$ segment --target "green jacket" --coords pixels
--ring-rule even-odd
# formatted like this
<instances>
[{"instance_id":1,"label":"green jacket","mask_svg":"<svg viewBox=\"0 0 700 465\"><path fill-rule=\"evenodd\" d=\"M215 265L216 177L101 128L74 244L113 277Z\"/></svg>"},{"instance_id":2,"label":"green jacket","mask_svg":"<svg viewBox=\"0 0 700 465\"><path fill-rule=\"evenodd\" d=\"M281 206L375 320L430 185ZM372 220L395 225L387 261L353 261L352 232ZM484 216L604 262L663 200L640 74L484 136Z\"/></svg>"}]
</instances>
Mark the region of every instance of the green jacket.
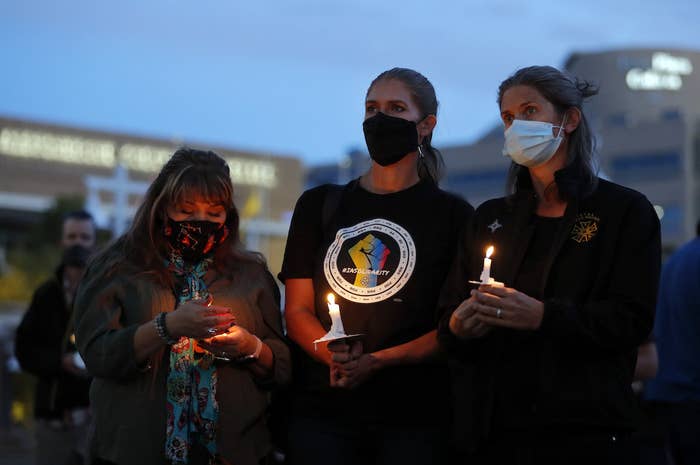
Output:
<instances>
[{"instance_id":1,"label":"green jacket","mask_svg":"<svg viewBox=\"0 0 700 465\"><path fill-rule=\"evenodd\" d=\"M90 373L94 376L90 394L94 422L91 437L91 455L118 464L165 464L164 451L166 424L166 383L170 350L165 349L153 356L151 367L145 369L137 365L134 353L134 333L139 326L151 320L159 313L172 311L176 305L173 292L136 271L117 272L106 278L100 270L88 269L77 295L75 305L75 329L77 345ZM289 382L291 374L290 354L283 336L280 311L268 270L262 264L244 263L236 272L233 281L220 276L212 269L204 277L216 305L230 307L236 316L236 323L256 335L271 348L274 355L274 368L269 379L259 380L243 365L232 362L217 361L218 387L216 396L219 405L218 452L226 459L237 464L258 464L260 458L266 455L270 446L265 417L271 387Z\"/></svg>"}]
</instances>

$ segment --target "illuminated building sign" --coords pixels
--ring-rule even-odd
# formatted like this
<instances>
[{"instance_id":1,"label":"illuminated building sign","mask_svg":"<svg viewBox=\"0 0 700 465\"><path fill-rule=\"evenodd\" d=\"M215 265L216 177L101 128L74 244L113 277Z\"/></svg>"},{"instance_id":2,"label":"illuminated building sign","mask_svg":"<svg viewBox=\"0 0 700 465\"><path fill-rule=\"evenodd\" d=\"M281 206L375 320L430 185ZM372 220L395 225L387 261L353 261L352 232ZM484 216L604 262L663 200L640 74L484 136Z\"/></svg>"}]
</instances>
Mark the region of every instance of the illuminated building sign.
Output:
<instances>
[{"instance_id":1,"label":"illuminated building sign","mask_svg":"<svg viewBox=\"0 0 700 465\"><path fill-rule=\"evenodd\" d=\"M127 143L120 146L118 150L118 158L123 165L133 170L147 172L154 172L159 171L162 166L169 160L174 151L172 148L158 147L147 145L142 145Z\"/></svg>"},{"instance_id":2,"label":"illuminated building sign","mask_svg":"<svg viewBox=\"0 0 700 465\"><path fill-rule=\"evenodd\" d=\"M115 163L115 145L112 141L101 139L91 139L31 130L3 128L0 132L0 152L13 156L59 162L81 164L103 167L112 167Z\"/></svg>"},{"instance_id":3,"label":"illuminated building sign","mask_svg":"<svg viewBox=\"0 0 700 465\"><path fill-rule=\"evenodd\" d=\"M652 55L652 65L650 69L637 68L633 68L628 71L626 75L626 82L628 87L633 90L667 90L676 91L680 89L683 83L682 76L691 74L693 70L692 62L688 58L675 56L666 53L658 52Z\"/></svg>"},{"instance_id":4,"label":"illuminated building sign","mask_svg":"<svg viewBox=\"0 0 700 465\"><path fill-rule=\"evenodd\" d=\"M131 170L151 173L156 172L167 162L175 148L143 144L125 143L120 145L108 139L90 138L29 129L3 128L0 131L0 153L10 156L21 158L111 168L118 163ZM267 161L230 157L224 157L228 163L233 183L272 188L276 186L278 182L275 163Z\"/></svg>"}]
</instances>

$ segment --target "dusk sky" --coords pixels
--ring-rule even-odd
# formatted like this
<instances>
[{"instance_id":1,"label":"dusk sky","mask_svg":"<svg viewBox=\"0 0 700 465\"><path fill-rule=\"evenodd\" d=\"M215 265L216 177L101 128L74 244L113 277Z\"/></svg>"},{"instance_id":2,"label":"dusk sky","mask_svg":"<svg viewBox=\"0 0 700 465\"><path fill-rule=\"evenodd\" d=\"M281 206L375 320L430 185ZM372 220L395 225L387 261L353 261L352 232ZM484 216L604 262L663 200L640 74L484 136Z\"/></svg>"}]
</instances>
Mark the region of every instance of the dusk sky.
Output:
<instances>
[{"instance_id":1,"label":"dusk sky","mask_svg":"<svg viewBox=\"0 0 700 465\"><path fill-rule=\"evenodd\" d=\"M215 146L297 156L307 164L336 163L351 147L365 148L362 132L363 102L367 86L379 72L398 65L422 71L434 84L440 101L439 121L434 140L438 147L471 142L499 122L495 98L498 83L519 67L535 64L562 66L569 53L642 47L700 50L700 0L551 1L497 0L486 2L459 0L423 2L391 0L302 0L241 2L236 0L149 0L95 1L3 0L0 16L0 55L2 59L0 116L176 140L200 147Z\"/></svg>"}]
</instances>

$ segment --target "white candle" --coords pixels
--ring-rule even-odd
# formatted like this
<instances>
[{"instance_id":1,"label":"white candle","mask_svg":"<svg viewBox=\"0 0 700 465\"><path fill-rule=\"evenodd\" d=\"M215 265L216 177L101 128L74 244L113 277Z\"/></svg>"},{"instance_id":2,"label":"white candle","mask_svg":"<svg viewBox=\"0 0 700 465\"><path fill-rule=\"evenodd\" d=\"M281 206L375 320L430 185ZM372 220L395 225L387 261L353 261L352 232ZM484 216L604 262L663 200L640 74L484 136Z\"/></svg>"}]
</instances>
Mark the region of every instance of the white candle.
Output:
<instances>
[{"instance_id":1,"label":"white candle","mask_svg":"<svg viewBox=\"0 0 700 465\"><path fill-rule=\"evenodd\" d=\"M481 282L484 284L488 284L491 280L490 274L491 268L491 264L492 262L490 258L494 250L494 246L489 246L486 251L486 255L484 259L483 268L480 277Z\"/></svg>"},{"instance_id":2,"label":"white candle","mask_svg":"<svg viewBox=\"0 0 700 465\"><path fill-rule=\"evenodd\" d=\"M335 303L335 299L333 294L328 294L327 298L328 302L329 315L330 315L332 324L329 333L336 335L343 335L345 334L340 313L339 305Z\"/></svg>"}]
</instances>

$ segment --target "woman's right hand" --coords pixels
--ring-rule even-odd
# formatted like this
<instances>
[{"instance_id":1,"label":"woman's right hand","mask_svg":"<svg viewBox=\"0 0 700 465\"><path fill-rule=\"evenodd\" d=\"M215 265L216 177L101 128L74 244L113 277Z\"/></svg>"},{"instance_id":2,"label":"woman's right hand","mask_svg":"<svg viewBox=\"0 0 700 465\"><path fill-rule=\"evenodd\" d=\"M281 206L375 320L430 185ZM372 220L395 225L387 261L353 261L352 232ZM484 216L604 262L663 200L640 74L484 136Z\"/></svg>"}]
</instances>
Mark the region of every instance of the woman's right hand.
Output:
<instances>
[{"instance_id":1,"label":"woman's right hand","mask_svg":"<svg viewBox=\"0 0 700 465\"><path fill-rule=\"evenodd\" d=\"M227 332L228 328L235 322L235 318L230 308L212 305L208 306L206 301L200 300L192 300L183 303L174 310L166 315L166 327L171 336L176 339L183 337L199 339L209 338Z\"/></svg>"},{"instance_id":2,"label":"woman's right hand","mask_svg":"<svg viewBox=\"0 0 700 465\"><path fill-rule=\"evenodd\" d=\"M457 337L461 339L466 339L482 337L490 331L491 327L490 325L480 320L479 315L475 306L479 305L474 296L471 297L463 301L453 312L450 318L449 325L450 331Z\"/></svg>"},{"instance_id":3,"label":"woman's right hand","mask_svg":"<svg viewBox=\"0 0 700 465\"><path fill-rule=\"evenodd\" d=\"M355 341L349 342L341 341L340 343L336 342L332 342L328 345L328 349L332 352L331 376L330 385L333 387L352 389L364 383L379 368L375 355L368 353L364 353L362 341Z\"/></svg>"}]
</instances>

